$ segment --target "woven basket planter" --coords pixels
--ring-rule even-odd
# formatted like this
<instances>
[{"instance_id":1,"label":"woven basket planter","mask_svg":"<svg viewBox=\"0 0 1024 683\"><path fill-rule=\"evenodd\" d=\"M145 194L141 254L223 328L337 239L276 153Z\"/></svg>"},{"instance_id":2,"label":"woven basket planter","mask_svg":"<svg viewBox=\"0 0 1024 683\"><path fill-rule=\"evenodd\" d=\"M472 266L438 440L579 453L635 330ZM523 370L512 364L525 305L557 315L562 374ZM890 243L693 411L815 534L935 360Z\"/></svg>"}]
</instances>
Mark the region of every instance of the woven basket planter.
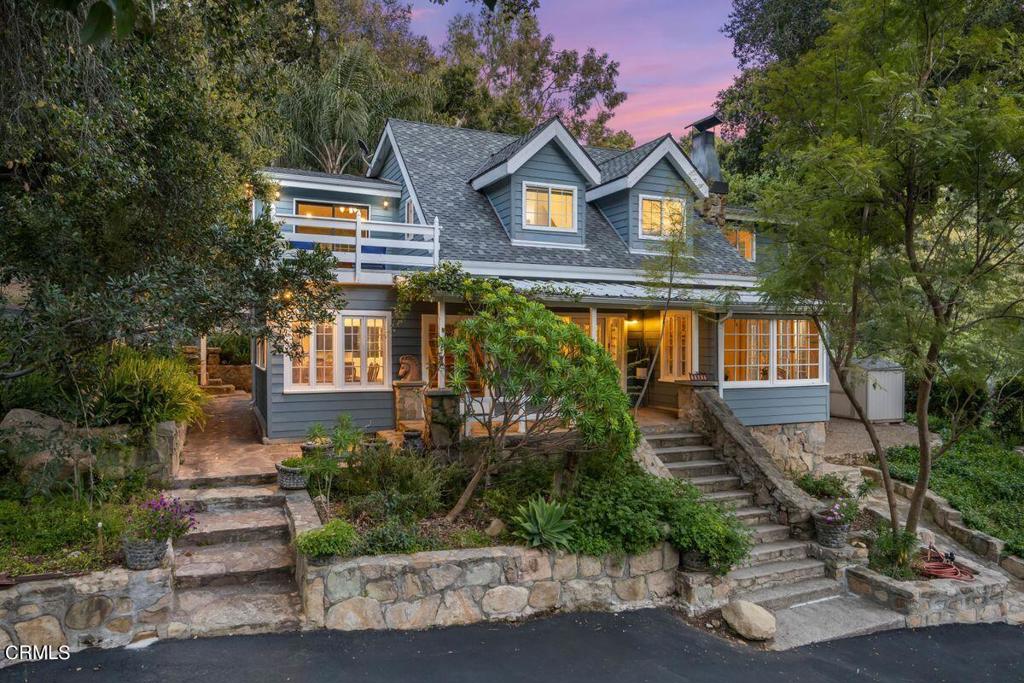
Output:
<instances>
[{"instance_id":1,"label":"woven basket planter","mask_svg":"<svg viewBox=\"0 0 1024 683\"><path fill-rule=\"evenodd\" d=\"M300 444L301 453L303 457L321 455L330 458L336 457L332 446L330 442L315 442L307 441Z\"/></svg>"},{"instance_id":2,"label":"woven basket planter","mask_svg":"<svg viewBox=\"0 0 1024 683\"><path fill-rule=\"evenodd\" d=\"M137 570L146 570L160 567L167 550L167 541L143 540L125 538L121 539L125 558L125 565L128 569Z\"/></svg>"},{"instance_id":3,"label":"woven basket planter","mask_svg":"<svg viewBox=\"0 0 1024 683\"><path fill-rule=\"evenodd\" d=\"M850 528L850 524L830 524L822 513L814 512L813 517L818 543L824 547L833 548L840 548L846 545L848 535Z\"/></svg>"},{"instance_id":4,"label":"woven basket planter","mask_svg":"<svg viewBox=\"0 0 1024 683\"><path fill-rule=\"evenodd\" d=\"M275 464L278 475L278 484L281 489L292 490L305 489L307 486L307 477L300 468L283 466L280 462Z\"/></svg>"}]
</instances>

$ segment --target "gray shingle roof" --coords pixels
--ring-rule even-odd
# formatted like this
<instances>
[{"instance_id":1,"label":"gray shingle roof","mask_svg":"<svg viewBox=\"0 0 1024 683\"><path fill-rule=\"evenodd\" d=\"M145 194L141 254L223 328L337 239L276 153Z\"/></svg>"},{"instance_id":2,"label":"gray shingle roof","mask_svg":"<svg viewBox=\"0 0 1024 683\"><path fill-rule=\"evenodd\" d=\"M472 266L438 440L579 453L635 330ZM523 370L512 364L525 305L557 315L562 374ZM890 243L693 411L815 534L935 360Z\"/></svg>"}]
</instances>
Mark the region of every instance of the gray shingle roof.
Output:
<instances>
[{"instance_id":1,"label":"gray shingle roof","mask_svg":"<svg viewBox=\"0 0 1024 683\"><path fill-rule=\"evenodd\" d=\"M625 152L600 164L601 178L601 185L626 175L638 164L669 135L665 135Z\"/></svg>"},{"instance_id":2,"label":"gray shingle roof","mask_svg":"<svg viewBox=\"0 0 1024 683\"><path fill-rule=\"evenodd\" d=\"M586 207L586 250L571 250L513 245L484 195L472 189L469 183L482 162L517 140L517 136L392 119L390 124L426 219L431 222L436 215L441 223L441 257L447 259L504 263L603 268L641 268L644 256L629 253L626 246L593 204ZM753 267L741 258L716 229L706 225L696 230L697 271L704 273L754 275ZM587 151L599 165L623 154L620 150L588 147Z\"/></svg>"},{"instance_id":3,"label":"gray shingle roof","mask_svg":"<svg viewBox=\"0 0 1024 683\"><path fill-rule=\"evenodd\" d=\"M555 121L557 117L553 117L538 125L528 132L520 137L516 138L488 157L484 161L474 172L468 180L471 180L483 174L507 160L526 145L542 131Z\"/></svg>"}]
</instances>

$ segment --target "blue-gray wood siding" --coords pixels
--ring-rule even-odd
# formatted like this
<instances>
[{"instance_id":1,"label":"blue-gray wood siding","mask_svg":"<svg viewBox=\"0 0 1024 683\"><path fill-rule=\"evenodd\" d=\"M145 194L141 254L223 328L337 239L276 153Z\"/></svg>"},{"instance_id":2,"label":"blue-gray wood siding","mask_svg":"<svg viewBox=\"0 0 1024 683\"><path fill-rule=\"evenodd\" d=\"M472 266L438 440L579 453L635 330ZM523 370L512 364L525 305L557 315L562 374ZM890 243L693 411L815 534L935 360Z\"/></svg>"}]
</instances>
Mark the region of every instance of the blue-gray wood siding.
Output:
<instances>
[{"instance_id":1,"label":"blue-gray wood siding","mask_svg":"<svg viewBox=\"0 0 1024 683\"><path fill-rule=\"evenodd\" d=\"M656 248L657 240L639 238L640 216L640 195L662 196L685 200L686 224L695 225L697 220L695 197L691 188L667 160L661 159L629 191L628 220L629 218L628 232L630 248L639 250Z\"/></svg>"},{"instance_id":2,"label":"blue-gray wood siding","mask_svg":"<svg viewBox=\"0 0 1024 683\"><path fill-rule=\"evenodd\" d=\"M621 239L628 244L629 240L630 221L629 216L629 190L623 190L599 199L594 202L605 218L612 226Z\"/></svg>"},{"instance_id":3,"label":"blue-gray wood siding","mask_svg":"<svg viewBox=\"0 0 1024 683\"><path fill-rule=\"evenodd\" d=\"M484 194L488 199L506 233L511 237L511 181L508 177L494 183L490 186L484 189Z\"/></svg>"},{"instance_id":4,"label":"blue-gray wood siding","mask_svg":"<svg viewBox=\"0 0 1024 683\"><path fill-rule=\"evenodd\" d=\"M368 431L394 428L393 388L389 385L381 391L301 393L284 393L284 355L273 354L270 359L269 378L269 437L276 439L298 439L304 436L310 426L317 422L329 427L341 413L349 413L356 423ZM391 334L392 375L397 378L400 356L408 354L420 357L420 317L422 310L418 307L402 321L393 323ZM394 290L389 287L345 287L348 310L390 311L395 305Z\"/></svg>"},{"instance_id":5,"label":"blue-gray wood siding","mask_svg":"<svg viewBox=\"0 0 1024 683\"><path fill-rule=\"evenodd\" d=\"M829 420L829 387L825 385L809 385L805 386L788 386L737 388L724 388L722 397L742 424L749 426L825 421Z\"/></svg>"},{"instance_id":6,"label":"blue-gray wood siding","mask_svg":"<svg viewBox=\"0 0 1024 683\"><path fill-rule=\"evenodd\" d=\"M411 197L400 167L398 163L397 157L391 150L388 155L382 167L379 178L395 181L401 184L401 196L398 203L395 220L399 222L405 222L406 212L406 204L411 201ZM418 222L419 219L414 215L414 222Z\"/></svg>"},{"instance_id":7,"label":"blue-gray wood siding","mask_svg":"<svg viewBox=\"0 0 1024 683\"><path fill-rule=\"evenodd\" d=\"M399 219L399 200L393 197L345 192L330 190L319 190L290 187L281 187L280 192L280 197L273 202L277 214L294 214L294 200L308 200L317 202L348 203L370 206L370 220L393 222ZM262 207L258 202L256 210L261 211Z\"/></svg>"},{"instance_id":8,"label":"blue-gray wood siding","mask_svg":"<svg viewBox=\"0 0 1024 683\"><path fill-rule=\"evenodd\" d=\"M585 244L585 225L586 203L585 197L586 179L556 143L550 141L512 175L510 186L509 232L513 239L533 241L554 244L581 246ZM529 183L566 185L576 187L576 217L577 231L564 233L523 229L523 182Z\"/></svg>"}]
</instances>

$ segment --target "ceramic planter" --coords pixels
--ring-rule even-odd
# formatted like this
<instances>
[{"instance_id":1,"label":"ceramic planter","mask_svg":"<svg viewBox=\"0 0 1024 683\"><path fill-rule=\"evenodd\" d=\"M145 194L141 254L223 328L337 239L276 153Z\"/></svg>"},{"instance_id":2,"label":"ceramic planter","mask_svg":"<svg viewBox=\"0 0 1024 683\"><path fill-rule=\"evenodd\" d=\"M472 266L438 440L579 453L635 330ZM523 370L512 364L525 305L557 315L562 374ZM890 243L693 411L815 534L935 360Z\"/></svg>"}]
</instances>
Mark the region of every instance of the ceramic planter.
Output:
<instances>
[{"instance_id":1,"label":"ceramic planter","mask_svg":"<svg viewBox=\"0 0 1024 683\"><path fill-rule=\"evenodd\" d=\"M294 490L305 489L307 486L307 477L301 468L284 466L282 463L276 463L276 467L278 475L278 484L280 488L287 490Z\"/></svg>"},{"instance_id":2,"label":"ceramic planter","mask_svg":"<svg viewBox=\"0 0 1024 683\"><path fill-rule=\"evenodd\" d=\"M707 556L702 552L698 550L689 550L682 553L680 559L682 567L684 571L695 572L706 572L710 571L710 567Z\"/></svg>"}]
</instances>

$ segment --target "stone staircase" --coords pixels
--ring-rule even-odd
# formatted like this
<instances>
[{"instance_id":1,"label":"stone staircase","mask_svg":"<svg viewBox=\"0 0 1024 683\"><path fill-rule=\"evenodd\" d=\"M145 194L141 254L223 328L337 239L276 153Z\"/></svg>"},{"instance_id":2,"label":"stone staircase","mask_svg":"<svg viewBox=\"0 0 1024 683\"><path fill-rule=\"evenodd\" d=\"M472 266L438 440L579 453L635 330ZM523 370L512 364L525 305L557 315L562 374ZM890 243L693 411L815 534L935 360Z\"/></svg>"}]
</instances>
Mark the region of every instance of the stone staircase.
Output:
<instances>
[{"instance_id":1,"label":"stone staircase","mask_svg":"<svg viewBox=\"0 0 1024 683\"><path fill-rule=\"evenodd\" d=\"M750 531L753 544L748 558L725 576L734 586L733 598L748 600L775 613L778 628L772 649L787 649L810 643L903 626L901 616L858 597L846 595L840 582L828 576L825 563L811 555L812 542L791 538L789 527L773 522L769 508L756 505L753 493L743 487L740 478L701 434L692 432L686 423L642 428L646 439L656 455L674 477L687 481L703 492L704 498L731 510Z\"/></svg>"},{"instance_id":2,"label":"stone staircase","mask_svg":"<svg viewBox=\"0 0 1024 683\"><path fill-rule=\"evenodd\" d=\"M194 488L178 488L168 493L195 507L198 527L174 544L175 603L169 626L180 635L204 636L259 633L299 629L301 625L301 606L294 580L294 552L291 546L283 492L273 483L274 477L268 474L257 482L250 474L233 483L227 476L209 480L212 486L204 487L194 479L178 482Z\"/></svg>"},{"instance_id":3,"label":"stone staircase","mask_svg":"<svg viewBox=\"0 0 1024 683\"><path fill-rule=\"evenodd\" d=\"M207 383L205 386L201 387L206 394L213 396L227 395L235 392L235 386L231 384L224 384L222 379L213 377L207 379Z\"/></svg>"}]
</instances>

